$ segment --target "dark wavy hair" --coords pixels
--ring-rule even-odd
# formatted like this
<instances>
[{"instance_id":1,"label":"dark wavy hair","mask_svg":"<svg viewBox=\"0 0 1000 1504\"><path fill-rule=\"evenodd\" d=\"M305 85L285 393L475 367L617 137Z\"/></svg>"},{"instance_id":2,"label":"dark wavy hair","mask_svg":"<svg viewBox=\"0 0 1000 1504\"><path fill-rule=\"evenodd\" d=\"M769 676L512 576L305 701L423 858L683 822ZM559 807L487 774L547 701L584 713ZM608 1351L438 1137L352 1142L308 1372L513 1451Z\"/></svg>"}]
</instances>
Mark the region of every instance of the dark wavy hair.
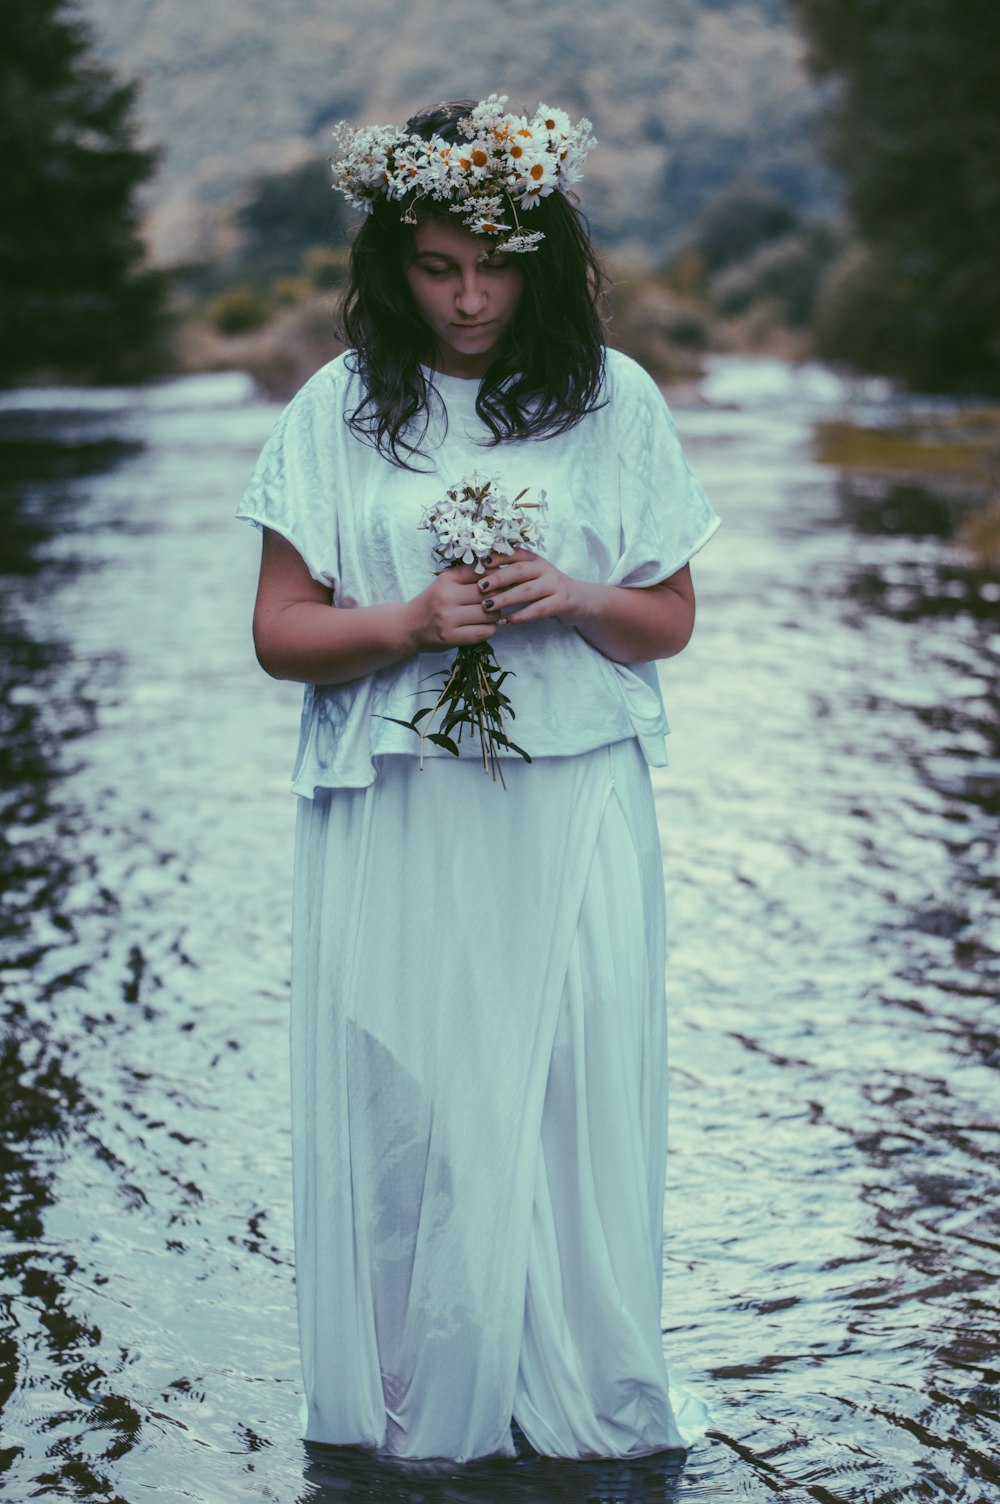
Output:
<instances>
[{"instance_id":1,"label":"dark wavy hair","mask_svg":"<svg viewBox=\"0 0 1000 1504\"><path fill-rule=\"evenodd\" d=\"M566 431L603 404L604 339L600 310L605 282L582 214L565 194L557 190L536 204L526 216L526 230L540 230L545 238L534 252L517 254L524 288L503 349L481 380L476 409L498 445L505 440L543 438ZM367 390L364 399L347 419L351 429L399 467L412 469L427 429L430 390L420 363L430 358L429 331L419 313L403 272L413 248L413 226L400 220L407 207L418 222L437 217L454 226L454 217L434 201L419 200L408 205L379 198L355 237L341 313L342 333ZM449 141L462 140L457 122L474 107L475 101L462 100L436 105L412 117L405 128L426 138L436 133Z\"/></svg>"}]
</instances>

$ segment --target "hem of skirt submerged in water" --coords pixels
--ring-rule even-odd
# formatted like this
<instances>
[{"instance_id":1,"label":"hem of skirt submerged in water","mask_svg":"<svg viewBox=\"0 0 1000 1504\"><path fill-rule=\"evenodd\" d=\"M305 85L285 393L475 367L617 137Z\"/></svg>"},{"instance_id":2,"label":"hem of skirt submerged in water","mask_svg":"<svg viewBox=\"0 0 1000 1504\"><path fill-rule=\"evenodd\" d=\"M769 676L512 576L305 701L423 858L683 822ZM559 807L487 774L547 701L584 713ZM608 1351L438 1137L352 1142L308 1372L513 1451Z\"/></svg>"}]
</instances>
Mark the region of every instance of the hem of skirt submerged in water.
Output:
<instances>
[{"instance_id":1,"label":"hem of skirt submerged in water","mask_svg":"<svg viewBox=\"0 0 1000 1504\"><path fill-rule=\"evenodd\" d=\"M519 1462L532 1457L549 1462L593 1464L630 1464L658 1457L685 1458L698 1441L683 1442L678 1445L658 1445L652 1448L623 1454L583 1453L574 1455L539 1453L526 1441L522 1452L513 1447L508 1451L500 1450L459 1458L444 1456L414 1457L386 1450L376 1445L361 1443L333 1443L303 1434L302 1439L305 1445L326 1451L369 1458L380 1463L405 1471L430 1473L483 1463Z\"/></svg>"},{"instance_id":2,"label":"hem of skirt submerged in water","mask_svg":"<svg viewBox=\"0 0 1000 1504\"><path fill-rule=\"evenodd\" d=\"M702 1441L713 1419L713 1413L707 1404L686 1388L671 1385L669 1391L676 1429L681 1439L679 1444L660 1444L623 1453L587 1452L572 1455L541 1453L529 1442L514 1416L511 1420L511 1429L519 1432L528 1454L551 1461L597 1463L628 1463L654 1457L689 1453ZM367 1455L379 1461L405 1469L430 1471L486 1461L515 1461L523 1454L516 1439L508 1432L508 1446L462 1458L443 1456L412 1457L388 1449L378 1443L355 1441L332 1442L309 1434L308 1404L303 1397L300 1408L302 1440L308 1445Z\"/></svg>"}]
</instances>

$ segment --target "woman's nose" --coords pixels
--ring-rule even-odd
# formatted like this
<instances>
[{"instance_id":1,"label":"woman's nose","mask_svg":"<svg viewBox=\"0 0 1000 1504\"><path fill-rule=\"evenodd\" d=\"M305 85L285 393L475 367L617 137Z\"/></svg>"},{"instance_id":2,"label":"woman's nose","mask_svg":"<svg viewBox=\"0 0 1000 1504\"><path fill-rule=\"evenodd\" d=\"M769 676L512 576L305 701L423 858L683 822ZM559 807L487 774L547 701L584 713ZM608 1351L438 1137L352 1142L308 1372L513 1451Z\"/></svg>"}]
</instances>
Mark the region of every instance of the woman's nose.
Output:
<instances>
[{"instance_id":1,"label":"woman's nose","mask_svg":"<svg viewBox=\"0 0 1000 1504\"><path fill-rule=\"evenodd\" d=\"M487 292L484 280L478 272L471 272L464 276L456 300L456 306L458 311L467 317L471 317L483 310L487 301Z\"/></svg>"}]
</instances>

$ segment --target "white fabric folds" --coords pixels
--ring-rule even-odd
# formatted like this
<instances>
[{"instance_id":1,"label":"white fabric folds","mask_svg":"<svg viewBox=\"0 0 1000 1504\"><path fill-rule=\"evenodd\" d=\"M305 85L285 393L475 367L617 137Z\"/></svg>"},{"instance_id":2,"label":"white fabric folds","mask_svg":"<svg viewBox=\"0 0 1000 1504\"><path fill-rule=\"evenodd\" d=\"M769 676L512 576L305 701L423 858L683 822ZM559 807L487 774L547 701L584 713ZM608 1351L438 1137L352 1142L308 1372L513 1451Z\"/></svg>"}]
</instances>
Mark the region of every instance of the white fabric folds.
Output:
<instances>
[{"instance_id":1,"label":"white fabric folds","mask_svg":"<svg viewBox=\"0 0 1000 1504\"><path fill-rule=\"evenodd\" d=\"M258 461L237 515L282 534L293 544L314 578L331 588L333 607L344 609L411 600L429 585L436 570L432 535L419 527L425 509L452 485L477 473L498 475L507 495L547 493L544 555L574 579L635 587L654 585L678 571L710 538L720 522L686 462L667 403L649 375L621 352L607 350L602 405L564 434L495 445L475 409L479 382L428 373L433 389L418 471L397 468L351 431L345 419L363 399L364 389L349 352L318 371L284 410ZM650 765L663 765L667 727L655 663L616 664L557 619L519 625L495 642L517 716L514 739L536 758L574 754L630 737L637 738ZM373 781L379 755L418 753L416 737L392 718L408 721L420 707L432 704L452 653L421 653L347 684L306 686L293 789L307 798L319 787L365 786ZM424 755L449 758L448 752L427 743Z\"/></svg>"},{"instance_id":2,"label":"white fabric folds","mask_svg":"<svg viewBox=\"0 0 1000 1504\"><path fill-rule=\"evenodd\" d=\"M661 1342L662 1216L667 1124L666 1017L663 988L665 925L661 857L647 765L634 738L576 756L505 764L506 791L474 761L381 756L375 784L322 791L298 804L292 1003L292 1090L297 1289L310 1440L358 1445L407 1458L465 1459L512 1452L511 1417L541 1454L559 1457L630 1457L689 1444L705 1423L696 1401L686 1402L682 1434L672 1408Z\"/></svg>"}]
</instances>

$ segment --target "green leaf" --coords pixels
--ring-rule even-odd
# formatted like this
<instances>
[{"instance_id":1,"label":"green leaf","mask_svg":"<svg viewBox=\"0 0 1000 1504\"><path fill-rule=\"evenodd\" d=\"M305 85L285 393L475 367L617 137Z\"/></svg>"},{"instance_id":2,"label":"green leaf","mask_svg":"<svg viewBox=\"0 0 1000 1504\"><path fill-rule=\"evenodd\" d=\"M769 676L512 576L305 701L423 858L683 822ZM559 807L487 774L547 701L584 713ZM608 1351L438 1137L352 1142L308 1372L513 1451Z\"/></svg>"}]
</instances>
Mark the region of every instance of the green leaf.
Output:
<instances>
[{"instance_id":1,"label":"green leaf","mask_svg":"<svg viewBox=\"0 0 1000 1504\"><path fill-rule=\"evenodd\" d=\"M395 717L379 714L377 718L385 719L391 722L413 731L419 734L419 728L415 725L413 721L408 721Z\"/></svg>"},{"instance_id":2,"label":"green leaf","mask_svg":"<svg viewBox=\"0 0 1000 1504\"><path fill-rule=\"evenodd\" d=\"M430 741L446 750L456 757L460 755L458 747L451 738L442 733L430 733L426 739Z\"/></svg>"}]
</instances>

